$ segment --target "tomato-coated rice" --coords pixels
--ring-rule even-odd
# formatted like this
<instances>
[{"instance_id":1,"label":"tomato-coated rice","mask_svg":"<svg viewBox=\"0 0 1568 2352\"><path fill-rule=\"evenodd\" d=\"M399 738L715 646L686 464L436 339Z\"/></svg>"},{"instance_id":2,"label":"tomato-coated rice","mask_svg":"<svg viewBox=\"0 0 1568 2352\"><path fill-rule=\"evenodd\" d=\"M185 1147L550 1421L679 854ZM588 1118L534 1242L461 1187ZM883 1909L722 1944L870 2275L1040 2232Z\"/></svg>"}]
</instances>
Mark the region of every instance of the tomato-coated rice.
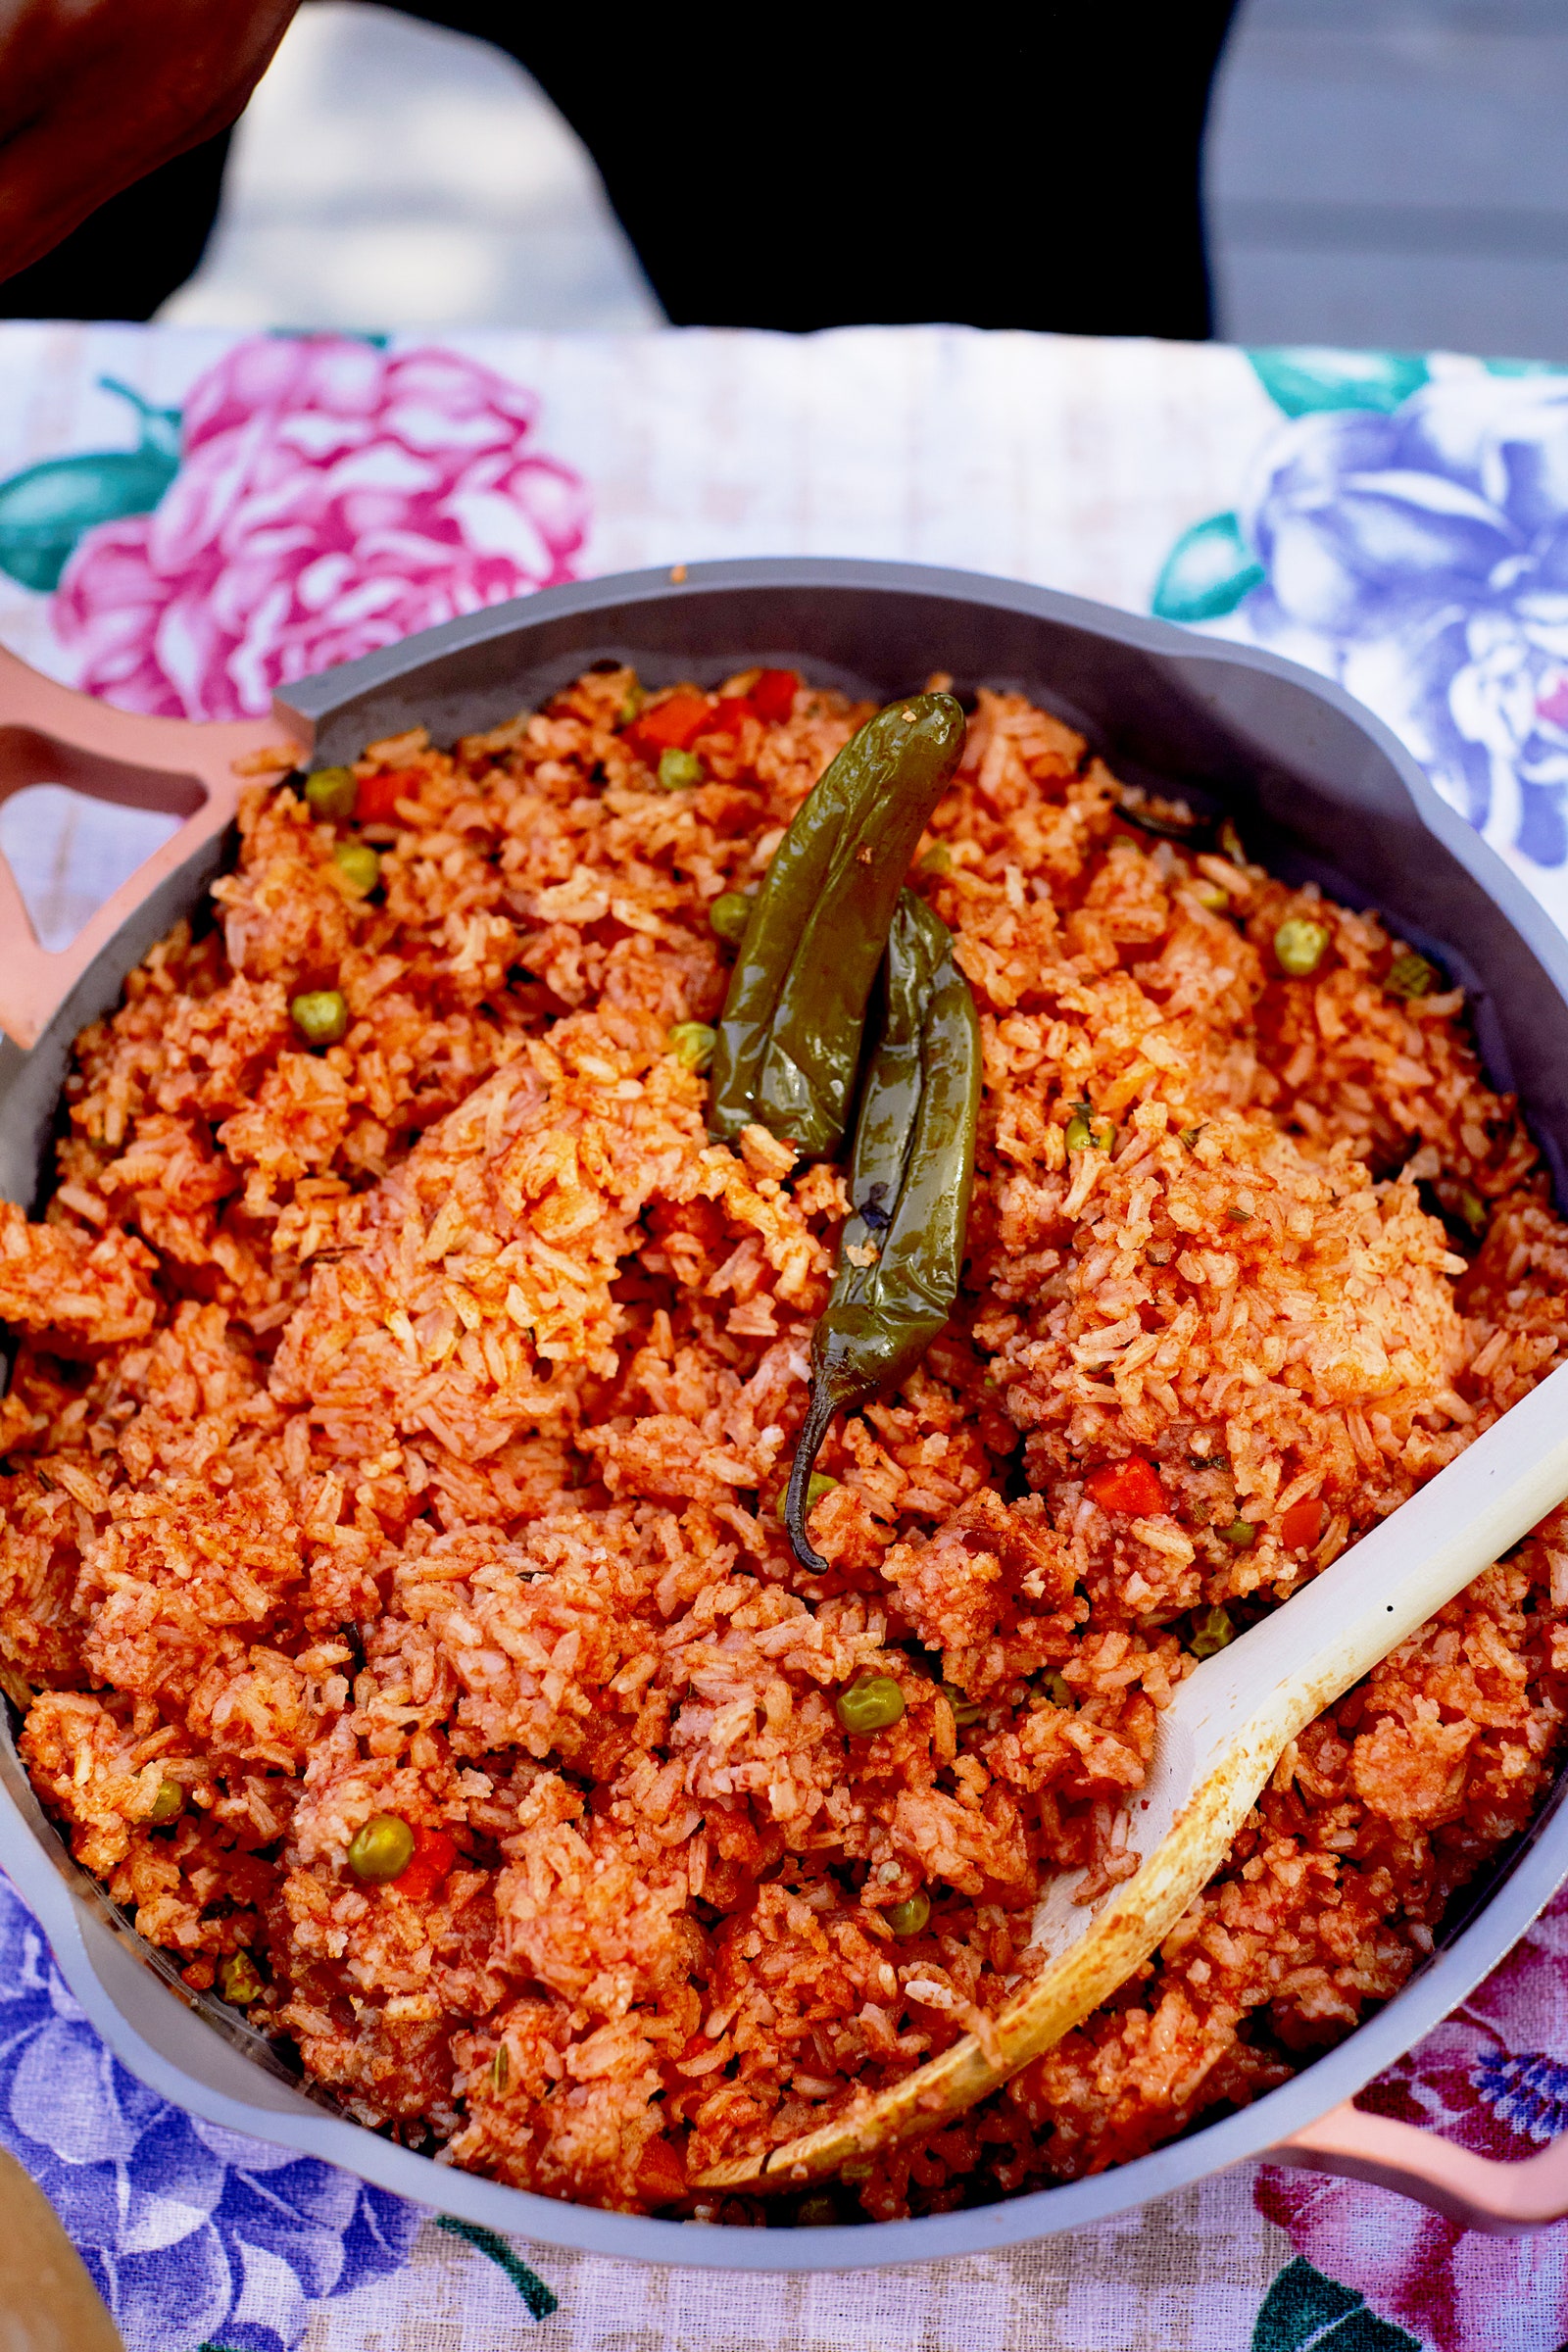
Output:
<instances>
[{"instance_id":1,"label":"tomato-coated rice","mask_svg":"<svg viewBox=\"0 0 1568 2352\"><path fill-rule=\"evenodd\" d=\"M1293 1591L1442 1466L1551 1366L1568 1332L1568 1237L1513 1105L1485 1083L1456 988L1410 994L1404 942L1246 859L1153 835L1076 734L1018 696L984 693L910 878L952 929L982 1016L986 1081L967 1268L956 1318L902 1393L838 1425L810 1528L831 1574L803 1576L777 1519L846 1202L843 1178L754 1127L735 1150L705 1133L705 1078L667 1045L673 1026L715 1019L732 955L707 918L717 896L754 887L809 785L866 711L774 672L644 701L629 671L598 669L538 712L440 752L418 731L366 752L357 826L318 821L285 778L248 789L237 867L130 977L122 1007L79 1040L43 1220L0 1206L0 1315L23 1336L0 1424L0 1655L33 1783L84 1864L199 1988L242 1999L353 2116L451 2161L564 2199L744 2222L794 2210L689 2188L705 2167L806 2130L971 2029L1019 1985L1042 1874L1087 1864L1091 1891L1129 1874L1124 1826L1167 1696L1200 1651ZM1428 1949L1451 1891L1527 1821L1554 1770L1568 1669L1568 1518L1555 1513L1291 1746L1220 1875L1125 1990L965 2120L863 2167L838 2193L845 2218L941 2210L1112 2165L1277 2082L1396 1990ZM891 1730L846 1734L833 1700L862 1671L897 1678L906 1710ZM384 1813L416 1833L403 1878L368 1884L346 1861L356 1832ZM297 994L337 989L348 1006L342 1041L313 1050L289 1016ZM332 854L347 834L383 851L379 891L360 898ZM1327 950L1298 977L1273 946L1288 917L1326 928ZM671 743L696 783L656 780Z\"/></svg>"}]
</instances>

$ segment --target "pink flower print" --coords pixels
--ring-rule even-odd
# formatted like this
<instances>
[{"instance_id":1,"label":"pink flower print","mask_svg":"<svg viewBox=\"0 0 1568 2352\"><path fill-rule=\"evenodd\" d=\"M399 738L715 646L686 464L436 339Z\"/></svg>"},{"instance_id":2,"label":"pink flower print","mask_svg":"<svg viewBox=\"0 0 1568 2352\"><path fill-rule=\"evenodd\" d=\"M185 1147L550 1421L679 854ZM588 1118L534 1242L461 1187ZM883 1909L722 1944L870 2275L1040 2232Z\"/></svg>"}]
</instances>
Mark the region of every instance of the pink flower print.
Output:
<instances>
[{"instance_id":1,"label":"pink flower print","mask_svg":"<svg viewBox=\"0 0 1568 2352\"><path fill-rule=\"evenodd\" d=\"M1568 2226L1508 2239L1466 2230L1405 2198L1348 2180L1264 2167L1254 2189L1259 2210L1286 2230L1298 2251L1328 2276L1360 2292L1372 2309L1441 2352L1491 2352L1504 2336L1512 2352L1552 2352L1568 2338ZM1432 2129L1491 2158L1523 2160L1568 2129L1568 1897L1561 1895L1474 1996L1361 2095L1360 2105Z\"/></svg>"},{"instance_id":2,"label":"pink flower print","mask_svg":"<svg viewBox=\"0 0 1568 2352\"><path fill-rule=\"evenodd\" d=\"M272 688L395 642L440 621L573 577L589 515L586 486L573 470L529 447L537 411L535 396L475 362L436 348L391 357L359 340L260 338L237 345L194 386L185 409L180 470L153 514L106 522L86 533L64 571L52 612L59 639L74 654L77 684L124 708L166 715L221 718L266 711Z\"/></svg>"}]
</instances>

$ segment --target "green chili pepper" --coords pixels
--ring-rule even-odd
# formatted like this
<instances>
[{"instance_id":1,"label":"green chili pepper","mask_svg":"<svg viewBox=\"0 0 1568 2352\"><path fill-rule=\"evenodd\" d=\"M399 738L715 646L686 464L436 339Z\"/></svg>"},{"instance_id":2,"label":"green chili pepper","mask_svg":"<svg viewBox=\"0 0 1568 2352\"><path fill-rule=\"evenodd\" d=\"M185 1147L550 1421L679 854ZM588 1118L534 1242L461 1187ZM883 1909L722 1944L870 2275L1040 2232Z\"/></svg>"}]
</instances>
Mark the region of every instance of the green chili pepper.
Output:
<instances>
[{"instance_id":1,"label":"green chili pepper","mask_svg":"<svg viewBox=\"0 0 1568 2352\"><path fill-rule=\"evenodd\" d=\"M812 1395L791 1472L784 1518L800 1565L819 1575L828 1565L812 1548L805 1526L808 1484L819 1446L835 1413L904 1380L950 1318L962 1267L981 1077L980 1032L972 996L953 957L951 934L924 903L906 892L898 905L887 949L884 1029L866 1079L857 1125L850 1190L852 1203L832 1295L812 1336Z\"/></svg>"},{"instance_id":2,"label":"green chili pepper","mask_svg":"<svg viewBox=\"0 0 1568 2352\"><path fill-rule=\"evenodd\" d=\"M732 1141L750 1123L759 1123L810 1157L830 1156L846 1133L869 998L909 861L923 828L956 766L965 734L962 708L948 694L921 694L892 703L863 726L830 764L791 823L754 903L732 974L713 1060L710 1124L716 1137Z\"/></svg>"}]
</instances>

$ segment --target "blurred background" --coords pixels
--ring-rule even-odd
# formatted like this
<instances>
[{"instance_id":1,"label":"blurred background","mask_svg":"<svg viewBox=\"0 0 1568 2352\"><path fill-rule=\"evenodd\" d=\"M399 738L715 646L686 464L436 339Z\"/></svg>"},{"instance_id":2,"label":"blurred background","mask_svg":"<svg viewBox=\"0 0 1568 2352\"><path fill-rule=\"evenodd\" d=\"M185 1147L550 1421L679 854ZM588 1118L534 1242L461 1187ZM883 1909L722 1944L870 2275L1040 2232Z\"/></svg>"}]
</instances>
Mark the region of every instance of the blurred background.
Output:
<instances>
[{"instance_id":1,"label":"blurred background","mask_svg":"<svg viewBox=\"0 0 1568 2352\"><path fill-rule=\"evenodd\" d=\"M1243 0L1216 82L1206 149L1207 216L1219 332L1232 341L1458 350L1568 362L1568 0ZM199 272L159 314L168 321L240 327L507 325L544 329L619 330L659 324L662 314L581 146L534 83L498 50L359 0L316 0L298 16L237 134L220 223Z\"/></svg>"}]
</instances>

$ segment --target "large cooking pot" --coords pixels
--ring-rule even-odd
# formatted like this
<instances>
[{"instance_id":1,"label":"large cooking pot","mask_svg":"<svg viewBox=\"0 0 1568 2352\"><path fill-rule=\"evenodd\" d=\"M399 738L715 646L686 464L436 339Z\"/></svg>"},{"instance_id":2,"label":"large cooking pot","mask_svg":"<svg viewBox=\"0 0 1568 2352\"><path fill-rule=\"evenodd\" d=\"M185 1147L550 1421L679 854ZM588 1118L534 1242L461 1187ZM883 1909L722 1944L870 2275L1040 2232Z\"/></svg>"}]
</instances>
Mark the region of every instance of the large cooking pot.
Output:
<instances>
[{"instance_id":1,"label":"large cooking pot","mask_svg":"<svg viewBox=\"0 0 1568 2352\"><path fill-rule=\"evenodd\" d=\"M171 922L193 907L229 852L238 758L289 739L318 763L354 759L365 743L424 722L438 741L482 729L541 701L598 659L630 662L647 682L711 681L756 662L800 667L809 679L882 702L947 669L958 687L1018 686L1083 730L1125 779L1160 783L1236 813L1250 849L1290 881L1312 878L1348 905L1375 907L1465 984L1491 1083L1515 1092L1565 1199L1568 1161L1568 942L1490 849L1445 805L1388 729L1339 690L1286 661L1030 586L910 565L791 558L695 565L559 588L462 618L282 692L269 720L206 726L120 714L49 683L7 656L0 669L0 797L45 780L184 818L179 830L60 956L35 947L14 882L0 862L0 1194L32 1205L46 1176L49 1140L71 1041L116 1000L126 972ZM1568 2210L1568 2142L1520 2167L1492 2164L1348 2102L1454 2006L1503 1956L1568 1874L1568 1822L1560 1780L1527 1836L1494 1861L1456 1905L1431 1956L1395 1999L1276 2091L1119 2170L977 2209L887 2224L765 2230L686 2225L562 2204L431 2163L352 2122L307 2091L236 2011L191 1992L74 1864L30 1790L10 1734L0 1738L0 1862L40 1920L73 1991L117 2057L158 2092L217 2124L308 2153L455 2216L540 2241L648 2261L748 2269L840 2269L972 2252L1084 2226L1263 2152L1397 2186L1482 2228L1530 2228Z\"/></svg>"}]
</instances>

